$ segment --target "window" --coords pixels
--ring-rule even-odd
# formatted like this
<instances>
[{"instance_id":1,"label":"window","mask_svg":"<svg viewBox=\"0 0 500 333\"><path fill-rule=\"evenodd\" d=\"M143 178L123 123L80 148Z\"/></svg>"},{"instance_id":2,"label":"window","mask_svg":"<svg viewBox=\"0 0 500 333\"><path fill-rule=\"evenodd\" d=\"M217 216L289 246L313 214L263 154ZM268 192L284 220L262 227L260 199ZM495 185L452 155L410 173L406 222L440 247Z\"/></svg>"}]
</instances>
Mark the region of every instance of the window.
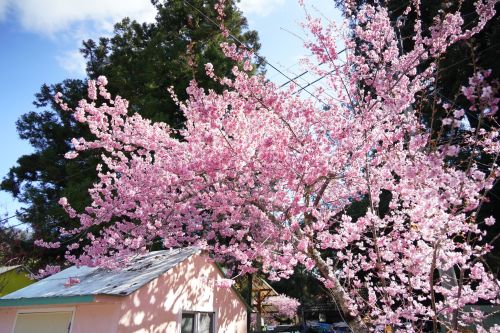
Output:
<instances>
[{"instance_id":1,"label":"window","mask_svg":"<svg viewBox=\"0 0 500 333\"><path fill-rule=\"evenodd\" d=\"M214 333L214 313L210 312L183 312L182 316L181 327L181 333Z\"/></svg>"},{"instance_id":2,"label":"window","mask_svg":"<svg viewBox=\"0 0 500 333\"><path fill-rule=\"evenodd\" d=\"M71 311L59 311L55 312L38 312L18 313L14 330L14 333L69 333L71 328L71 323L73 312Z\"/></svg>"},{"instance_id":3,"label":"window","mask_svg":"<svg viewBox=\"0 0 500 333\"><path fill-rule=\"evenodd\" d=\"M182 316L181 329L181 333L194 333L194 326L195 314L191 313L183 313Z\"/></svg>"},{"instance_id":4,"label":"window","mask_svg":"<svg viewBox=\"0 0 500 333\"><path fill-rule=\"evenodd\" d=\"M197 333L213 333L213 313L199 313L198 316L198 328Z\"/></svg>"}]
</instances>

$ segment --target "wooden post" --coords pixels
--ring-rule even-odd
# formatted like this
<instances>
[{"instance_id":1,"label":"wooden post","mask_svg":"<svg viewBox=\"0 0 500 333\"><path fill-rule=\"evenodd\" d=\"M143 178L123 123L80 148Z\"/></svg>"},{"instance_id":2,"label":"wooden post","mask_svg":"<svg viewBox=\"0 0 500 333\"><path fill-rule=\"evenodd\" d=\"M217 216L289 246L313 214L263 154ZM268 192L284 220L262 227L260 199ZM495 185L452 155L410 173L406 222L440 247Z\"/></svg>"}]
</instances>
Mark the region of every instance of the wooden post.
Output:
<instances>
[{"instance_id":1,"label":"wooden post","mask_svg":"<svg viewBox=\"0 0 500 333\"><path fill-rule=\"evenodd\" d=\"M251 332L251 320L253 305L252 295L253 285L253 274L248 274L248 285L247 300L249 307L247 311L247 332Z\"/></svg>"},{"instance_id":2,"label":"wooden post","mask_svg":"<svg viewBox=\"0 0 500 333\"><path fill-rule=\"evenodd\" d=\"M262 307L261 290L257 290L256 305L257 310L256 308L257 313L256 316L256 330L258 331L262 331Z\"/></svg>"}]
</instances>

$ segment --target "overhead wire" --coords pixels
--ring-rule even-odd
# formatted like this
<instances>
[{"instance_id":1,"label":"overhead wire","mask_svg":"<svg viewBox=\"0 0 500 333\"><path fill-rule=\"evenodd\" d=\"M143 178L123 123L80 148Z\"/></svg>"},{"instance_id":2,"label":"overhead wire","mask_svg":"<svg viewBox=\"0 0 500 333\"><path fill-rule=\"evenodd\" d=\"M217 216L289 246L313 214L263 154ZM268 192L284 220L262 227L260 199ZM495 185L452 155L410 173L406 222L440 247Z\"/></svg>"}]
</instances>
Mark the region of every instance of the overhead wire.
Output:
<instances>
[{"instance_id":1,"label":"overhead wire","mask_svg":"<svg viewBox=\"0 0 500 333\"><path fill-rule=\"evenodd\" d=\"M4 230L14 229L23 225L28 224L30 223L27 221L23 222L21 222L17 224L4 227L0 227L0 231L6 231Z\"/></svg>"},{"instance_id":2,"label":"overhead wire","mask_svg":"<svg viewBox=\"0 0 500 333\"><path fill-rule=\"evenodd\" d=\"M286 81L286 82L279 86L279 88L281 88L287 85L292 82L293 82L293 80L297 79L310 72L310 70L306 70L291 80ZM308 84L305 88L306 88L311 85L325 77L331 74L333 71L331 72L326 74L321 77L313 82L309 83ZM346 51L347 48L345 48L338 52L337 51L337 55L339 55ZM322 62L315 67L317 68L326 63L324 62Z\"/></svg>"},{"instance_id":3,"label":"overhead wire","mask_svg":"<svg viewBox=\"0 0 500 333\"><path fill-rule=\"evenodd\" d=\"M72 178L85 172L95 168L96 167L92 166L90 167L84 168L77 172L73 174L72 174L50 183L55 184L59 184L64 181ZM10 216L0 219L0 224L6 222L11 219L16 217L20 217L24 214L22 213L17 213L16 211L16 213ZM4 230L14 228L20 226L24 224L28 224L31 222L27 221L24 221L26 222L21 222L15 225L9 226L5 226L3 227L0 225L0 230Z\"/></svg>"},{"instance_id":4,"label":"overhead wire","mask_svg":"<svg viewBox=\"0 0 500 333\"><path fill-rule=\"evenodd\" d=\"M303 88L303 86L297 82L292 78L270 62L253 50L251 48L241 41L235 36L232 33L228 32L228 36L230 37L241 46L245 48L247 51L251 51L261 62L268 65L277 72L287 79L296 84L299 88ZM210 22L217 27L221 26L211 18L204 13L204 12L187 0L183 0L184 2L196 11L202 16ZM312 93L306 89L303 90L319 102L325 105L329 105L326 103L317 96Z\"/></svg>"},{"instance_id":5,"label":"overhead wire","mask_svg":"<svg viewBox=\"0 0 500 333\"><path fill-rule=\"evenodd\" d=\"M252 51L255 56L262 62L268 65L279 74L286 78L288 80L279 86L279 89L293 82L300 88L295 94L305 91L311 96L324 105L329 105L315 95L306 89L315 84L326 77L332 74L335 71L331 71L325 74L313 81L303 86L296 81L298 79L310 72L310 70L307 70L294 77L290 77L276 66L253 50L231 33L228 35L235 41L249 51ZM182 0L215 26L219 27L219 24L194 5L189 0ZM88 167L90 168L83 169L77 173L67 176L53 183L56 184L89 170L94 167ZM441 70L446 70L455 66L467 60L466 57L449 65ZM21 216L21 213L17 213L0 220L1 224L13 218ZM500 45L500 43L496 43L482 50L478 55L480 55L493 48ZM22 222L12 226L3 227L3 229L14 228L21 225L29 223L30 222ZM456 106L457 105L440 93L436 91L435 93L439 95L446 100ZM337 55L346 51L346 47L344 49L338 52ZM288 69L295 66L298 62L286 68ZM473 117L477 118L474 114L469 114ZM317 67L322 65L325 63L320 63ZM332 99L339 100L331 96L330 95ZM474 13L469 13L469 15Z\"/></svg>"},{"instance_id":6,"label":"overhead wire","mask_svg":"<svg viewBox=\"0 0 500 333\"><path fill-rule=\"evenodd\" d=\"M302 73L294 77L290 77L276 66L253 50L235 36L229 32L229 36L240 45L244 47L247 51L252 51L255 56L263 63L267 64L279 74L289 80L278 87L281 88L287 85L292 82L296 84L300 88L298 92L304 91L312 97L318 101L326 106L330 106L317 96L306 89L323 79L327 76L333 74L330 72L317 79L314 81L303 86L296 81L299 77L300 78L309 72L309 71L302 72ZM187 0L182 0L187 4L215 26L219 27L220 25L211 18L204 13L204 12ZM462 59L442 69L445 70L454 66L466 60L467 59ZM500 45L500 43L497 43L481 51L480 55L481 54L494 47ZM345 48L337 53L338 54L342 53L347 49ZM331 98L335 100L339 100L328 94L327 95ZM466 16L476 13L473 12L463 15ZM394 11L398 10L399 8L395 10Z\"/></svg>"},{"instance_id":7,"label":"overhead wire","mask_svg":"<svg viewBox=\"0 0 500 333\"><path fill-rule=\"evenodd\" d=\"M17 213L2 219L1 221L0 219L0 224L6 222L11 219L16 217L20 217L18 216L22 215ZM4 229L13 228L19 226L23 224L27 224L29 222L22 222L20 223L15 225L3 227L0 226L0 229Z\"/></svg>"}]
</instances>

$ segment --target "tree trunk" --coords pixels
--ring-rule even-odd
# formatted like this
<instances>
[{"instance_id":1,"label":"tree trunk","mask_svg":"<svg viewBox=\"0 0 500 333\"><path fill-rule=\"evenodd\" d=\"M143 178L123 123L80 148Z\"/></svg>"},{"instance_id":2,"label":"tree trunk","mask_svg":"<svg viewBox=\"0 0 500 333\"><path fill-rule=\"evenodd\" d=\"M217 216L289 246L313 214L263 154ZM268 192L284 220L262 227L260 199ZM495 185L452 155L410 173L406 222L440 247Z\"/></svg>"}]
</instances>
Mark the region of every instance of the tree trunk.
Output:
<instances>
[{"instance_id":1,"label":"tree trunk","mask_svg":"<svg viewBox=\"0 0 500 333\"><path fill-rule=\"evenodd\" d=\"M347 298L346 292L340 283L337 278L334 277L325 261L323 259L320 254L316 249L312 248L310 251L318 269L323 277L331 280L334 285L329 290L334 301L341 312L345 321L349 326L351 330L355 333L366 333L369 331L367 326L360 316L352 316L347 306L346 298Z\"/></svg>"},{"instance_id":2,"label":"tree trunk","mask_svg":"<svg viewBox=\"0 0 500 333\"><path fill-rule=\"evenodd\" d=\"M253 301L252 297L253 281L253 274L248 274L248 278L247 276L248 282L248 287L247 300L249 307L248 311L247 312L247 331L250 332L251 330L251 321Z\"/></svg>"},{"instance_id":3,"label":"tree trunk","mask_svg":"<svg viewBox=\"0 0 500 333\"><path fill-rule=\"evenodd\" d=\"M338 280L334 278L334 287L330 289L331 294L340 311L342 312L344 319L347 323L352 331L355 333L368 333L368 328L365 322L358 316L352 316L348 308L347 308L345 299L346 297L344 289Z\"/></svg>"}]
</instances>

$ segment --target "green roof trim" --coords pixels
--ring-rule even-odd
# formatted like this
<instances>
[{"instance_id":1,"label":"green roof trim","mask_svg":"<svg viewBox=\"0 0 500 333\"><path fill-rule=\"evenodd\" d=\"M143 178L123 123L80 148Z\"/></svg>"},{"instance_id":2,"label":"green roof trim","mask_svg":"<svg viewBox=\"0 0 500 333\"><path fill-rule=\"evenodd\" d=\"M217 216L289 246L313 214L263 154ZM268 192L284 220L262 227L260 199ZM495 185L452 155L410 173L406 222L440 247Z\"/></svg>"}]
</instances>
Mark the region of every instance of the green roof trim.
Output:
<instances>
[{"instance_id":1,"label":"green roof trim","mask_svg":"<svg viewBox=\"0 0 500 333\"><path fill-rule=\"evenodd\" d=\"M82 295L80 296L68 296L46 297L25 298L13 299L0 299L0 307L26 306L37 305L58 305L62 304L85 303L90 303L94 301L94 295Z\"/></svg>"}]
</instances>

